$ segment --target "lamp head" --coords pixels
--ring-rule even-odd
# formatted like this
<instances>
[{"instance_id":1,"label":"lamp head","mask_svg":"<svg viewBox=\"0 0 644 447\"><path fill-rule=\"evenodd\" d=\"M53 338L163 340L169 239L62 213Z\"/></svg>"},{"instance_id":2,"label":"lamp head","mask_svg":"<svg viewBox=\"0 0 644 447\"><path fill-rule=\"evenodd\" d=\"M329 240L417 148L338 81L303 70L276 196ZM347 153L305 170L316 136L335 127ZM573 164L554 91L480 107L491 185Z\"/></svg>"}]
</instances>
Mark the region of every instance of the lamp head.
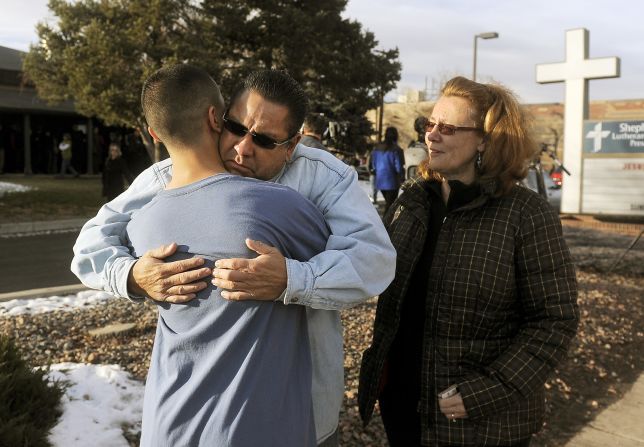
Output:
<instances>
[{"instance_id":1,"label":"lamp head","mask_svg":"<svg viewBox=\"0 0 644 447\"><path fill-rule=\"evenodd\" d=\"M484 33L481 33L476 36L477 37L484 39L489 39L498 38L499 36L500 35L496 32L488 32Z\"/></svg>"}]
</instances>

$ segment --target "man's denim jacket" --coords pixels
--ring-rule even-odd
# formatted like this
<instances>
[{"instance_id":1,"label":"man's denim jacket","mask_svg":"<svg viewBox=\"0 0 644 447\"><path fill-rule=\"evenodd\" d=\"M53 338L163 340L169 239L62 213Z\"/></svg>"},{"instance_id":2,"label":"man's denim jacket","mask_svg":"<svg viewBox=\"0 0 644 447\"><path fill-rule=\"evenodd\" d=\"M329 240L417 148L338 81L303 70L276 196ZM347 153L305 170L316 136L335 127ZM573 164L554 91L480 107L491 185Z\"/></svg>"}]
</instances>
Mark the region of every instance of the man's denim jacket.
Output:
<instances>
[{"instance_id":1,"label":"man's denim jacket","mask_svg":"<svg viewBox=\"0 0 644 447\"><path fill-rule=\"evenodd\" d=\"M344 397L342 328L338 311L358 304L384 291L394 277L396 254L380 218L359 184L355 170L327 152L298 145L291 158L273 181L291 187L313 202L322 212L332 233L323 252L306 262L287 259L287 287L283 296L284 304L306 305L313 364L313 395L315 419L318 442L324 440L337 428L339 412ZM172 165L169 159L155 164L141 173L124 193L101 208L96 216L84 225L74 247L72 270L86 286L107 291L121 297L128 297L127 277L136 259L132 257L127 246L125 231L132 214L150 201L170 181Z\"/></svg>"}]
</instances>

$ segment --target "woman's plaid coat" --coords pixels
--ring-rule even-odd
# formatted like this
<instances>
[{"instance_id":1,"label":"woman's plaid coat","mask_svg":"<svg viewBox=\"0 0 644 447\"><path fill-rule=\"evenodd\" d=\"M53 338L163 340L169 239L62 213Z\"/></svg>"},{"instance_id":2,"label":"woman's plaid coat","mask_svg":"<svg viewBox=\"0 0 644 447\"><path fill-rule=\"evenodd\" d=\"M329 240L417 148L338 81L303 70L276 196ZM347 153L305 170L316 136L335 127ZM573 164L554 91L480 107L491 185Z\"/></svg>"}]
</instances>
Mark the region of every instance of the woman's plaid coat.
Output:
<instances>
[{"instance_id":1,"label":"woman's plaid coat","mask_svg":"<svg viewBox=\"0 0 644 447\"><path fill-rule=\"evenodd\" d=\"M426 297L409 297L426 301L425 327L423 339L420 412L423 445L508 445L527 438L540 429L544 414L544 385L548 375L563 358L576 331L579 317L575 273L558 216L543 199L528 189L516 185L508 195L493 198L494 184L482 185L482 195L465 206L449 213L442 224L430 271ZM395 280L379 298L371 346L364 352L360 374L359 397L360 412L365 424L370 420L378 394L383 367L400 322L401 303L407 292L412 273L423 249L431 207L427 192L419 183L410 183L386 215L385 222L398 255ZM440 412L436 394L452 384L457 384L469 417L451 422Z\"/></svg>"}]
</instances>

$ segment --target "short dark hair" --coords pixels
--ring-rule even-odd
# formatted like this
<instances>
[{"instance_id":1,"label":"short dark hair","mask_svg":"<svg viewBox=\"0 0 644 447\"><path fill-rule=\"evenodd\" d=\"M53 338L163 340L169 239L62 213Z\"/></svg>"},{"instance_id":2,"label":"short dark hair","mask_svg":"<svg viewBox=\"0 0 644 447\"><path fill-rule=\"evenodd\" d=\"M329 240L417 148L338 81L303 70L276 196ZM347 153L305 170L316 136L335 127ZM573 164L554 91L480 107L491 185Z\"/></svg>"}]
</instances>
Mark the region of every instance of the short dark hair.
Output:
<instances>
[{"instance_id":1,"label":"short dark hair","mask_svg":"<svg viewBox=\"0 0 644 447\"><path fill-rule=\"evenodd\" d=\"M314 133L319 135L323 135L328 125L326 118L322 115L317 113L310 113L305 116L304 122L304 128L308 129Z\"/></svg>"},{"instance_id":2,"label":"short dark hair","mask_svg":"<svg viewBox=\"0 0 644 447\"><path fill-rule=\"evenodd\" d=\"M224 103L219 87L205 70L188 64L179 64L161 68L151 75L144 83L141 95L141 103L147 123L164 142L173 141L187 144L194 143L201 133L203 124L203 120L207 118L207 112L210 106L214 106L220 116L224 113Z\"/></svg>"},{"instance_id":3,"label":"short dark hair","mask_svg":"<svg viewBox=\"0 0 644 447\"><path fill-rule=\"evenodd\" d=\"M285 106L289 112L289 123L287 123L287 128L289 136L296 134L300 129L302 125L308 109L308 101L307 96L300 84L296 81L284 70L260 70L250 73L235 89L230 102L231 107L235 102L244 92L251 91L255 92L267 100Z\"/></svg>"},{"instance_id":4,"label":"short dark hair","mask_svg":"<svg viewBox=\"0 0 644 447\"><path fill-rule=\"evenodd\" d=\"M426 132L426 127L429 120L424 116L420 116L415 119L414 124L414 129L419 136L420 139L421 135L423 139Z\"/></svg>"}]
</instances>

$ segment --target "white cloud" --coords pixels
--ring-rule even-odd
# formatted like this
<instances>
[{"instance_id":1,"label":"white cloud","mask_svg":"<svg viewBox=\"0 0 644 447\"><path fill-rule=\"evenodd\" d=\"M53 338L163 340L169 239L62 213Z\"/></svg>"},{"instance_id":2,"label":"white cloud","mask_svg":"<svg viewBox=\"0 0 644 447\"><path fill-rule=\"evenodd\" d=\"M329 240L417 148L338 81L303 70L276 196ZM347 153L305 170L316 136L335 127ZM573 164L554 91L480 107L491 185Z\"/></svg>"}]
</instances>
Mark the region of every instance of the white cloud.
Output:
<instances>
[{"instance_id":1,"label":"white cloud","mask_svg":"<svg viewBox=\"0 0 644 447\"><path fill-rule=\"evenodd\" d=\"M47 0L22 0L20 1L6 1L2 3L0 18L0 45L25 51L29 49L29 44L37 42L36 25L39 22L46 21L51 19L47 5Z\"/></svg>"}]
</instances>

